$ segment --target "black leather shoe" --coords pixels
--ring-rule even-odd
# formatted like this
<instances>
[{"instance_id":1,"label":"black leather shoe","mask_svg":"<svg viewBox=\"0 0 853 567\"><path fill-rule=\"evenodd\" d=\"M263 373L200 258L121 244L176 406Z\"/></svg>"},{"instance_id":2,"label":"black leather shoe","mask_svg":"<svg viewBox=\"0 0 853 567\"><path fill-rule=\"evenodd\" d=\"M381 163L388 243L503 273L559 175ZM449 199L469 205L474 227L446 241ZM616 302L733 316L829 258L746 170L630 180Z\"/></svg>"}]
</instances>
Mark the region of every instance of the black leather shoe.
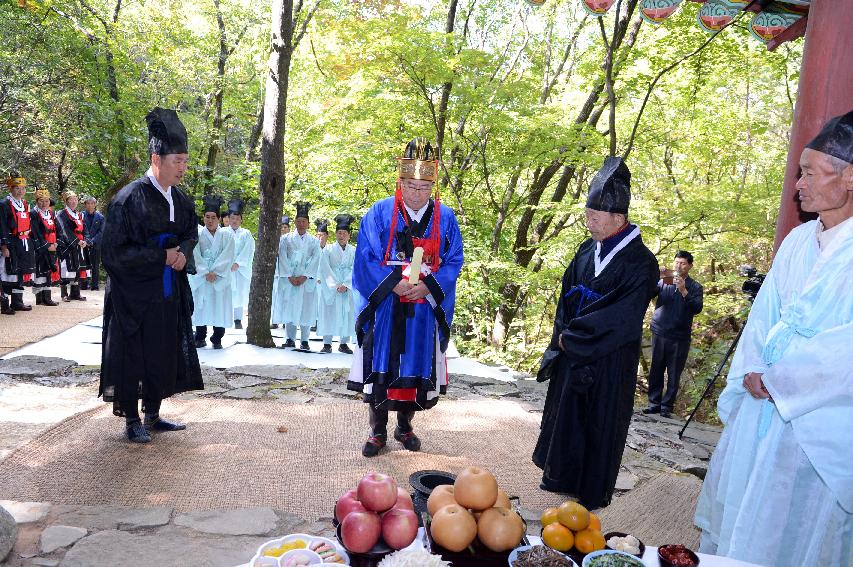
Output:
<instances>
[{"instance_id":1,"label":"black leather shoe","mask_svg":"<svg viewBox=\"0 0 853 567\"><path fill-rule=\"evenodd\" d=\"M652 406L650 406L642 410L642 413L647 415L652 414L661 413L661 411L660 407Z\"/></svg>"},{"instance_id":2,"label":"black leather shoe","mask_svg":"<svg viewBox=\"0 0 853 567\"><path fill-rule=\"evenodd\" d=\"M306 341L301 341L300 345L300 349L303 350L310 350L310 347L308 342Z\"/></svg>"},{"instance_id":3,"label":"black leather shoe","mask_svg":"<svg viewBox=\"0 0 853 567\"><path fill-rule=\"evenodd\" d=\"M407 450L415 452L420 450L421 446L421 441L412 431L405 433L400 432L399 428L395 428L394 437L397 441L401 442Z\"/></svg>"},{"instance_id":4,"label":"black leather shoe","mask_svg":"<svg viewBox=\"0 0 853 567\"><path fill-rule=\"evenodd\" d=\"M197 349L205 347L207 343L205 339L196 339L195 342L195 346Z\"/></svg>"},{"instance_id":5,"label":"black leather shoe","mask_svg":"<svg viewBox=\"0 0 853 567\"><path fill-rule=\"evenodd\" d=\"M324 344L321 350L320 349L320 353L330 353L332 352L332 348L330 344Z\"/></svg>"},{"instance_id":6,"label":"black leather shoe","mask_svg":"<svg viewBox=\"0 0 853 567\"><path fill-rule=\"evenodd\" d=\"M295 348L295 342L291 339L287 339L281 346L281 348Z\"/></svg>"},{"instance_id":7,"label":"black leather shoe","mask_svg":"<svg viewBox=\"0 0 853 567\"><path fill-rule=\"evenodd\" d=\"M174 422L171 422L158 417L156 420L150 421L146 416L144 426L146 430L163 432L180 431L186 429L186 425Z\"/></svg>"},{"instance_id":8,"label":"black leather shoe","mask_svg":"<svg viewBox=\"0 0 853 567\"><path fill-rule=\"evenodd\" d=\"M240 320L235 320L234 323L234 328L237 329L243 329L242 321Z\"/></svg>"},{"instance_id":9,"label":"black leather shoe","mask_svg":"<svg viewBox=\"0 0 853 567\"><path fill-rule=\"evenodd\" d=\"M214 351L215 350L219 350L223 349L222 344L220 343L212 343Z\"/></svg>"},{"instance_id":10,"label":"black leather shoe","mask_svg":"<svg viewBox=\"0 0 853 567\"><path fill-rule=\"evenodd\" d=\"M372 435L367 440L362 450L362 455L369 458L378 455L381 449L386 446L386 435Z\"/></svg>"},{"instance_id":11,"label":"black leather shoe","mask_svg":"<svg viewBox=\"0 0 853 567\"><path fill-rule=\"evenodd\" d=\"M133 443L147 443L151 441L151 437L146 429L140 421L136 421L126 426L126 434L129 441Z\"/></svg>"},{"instance_id":12,"label":"black leather shoe","mask_svg":"<svg viewBox=\"0 0 853 567\"><path fill-rule=\"evenodd\" d=\"M340 345L339 346L338 351L344 353L349 354L353 354L353 352L351 348L345 343L344 343Z\"/></svg>"},{"instance_id":13,"label":"black leather shoe","mask_svg":"<svg viewBox=\"0 0 853 567\"><path fill-rule=\"evenodd\" d=\"M276 329L280 326L277 324L271 324L270 327L270 329Z\"/></svg>"},{"instance_id":14,"label":"black leather shoe","mask_svg":"<svg viewBox=\"0 0 853 567\"><path fill-rule=\"evenodd\" d=\"M661 408L660 415L663 418L671 418L671 412L670 410L662 409Z\"/></svg>"}]
</instances>

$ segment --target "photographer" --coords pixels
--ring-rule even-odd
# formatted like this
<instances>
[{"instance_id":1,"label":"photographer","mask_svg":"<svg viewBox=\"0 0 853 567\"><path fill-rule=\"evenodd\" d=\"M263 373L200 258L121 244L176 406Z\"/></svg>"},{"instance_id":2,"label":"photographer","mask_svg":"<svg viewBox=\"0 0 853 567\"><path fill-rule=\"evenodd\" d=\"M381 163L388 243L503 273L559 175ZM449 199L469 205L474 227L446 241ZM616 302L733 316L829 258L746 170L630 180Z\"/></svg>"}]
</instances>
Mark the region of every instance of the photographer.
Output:
<instances>
[{"instance_id":1,"label":"photographer","mask_svg":"<svg viewBox=\"0 0 853 567\"><path fill-rule=\"evenodd\" d=\"M660 413L662 417L669 418L677 397L681 374L685 366L690 346L692 329L693 316L701 312L703 307L703 287L688 275L693 266L693 257L690 252L678 251L675 256L672 273L661 267L662 278L657 283L658 296L651 325L652 335L652 360L648 378L649 390L648 394L649 406L642 412L646 414ZM667 375L667 387L665 395L663 393L664 370Z\"/></svg>"}]
</instances>

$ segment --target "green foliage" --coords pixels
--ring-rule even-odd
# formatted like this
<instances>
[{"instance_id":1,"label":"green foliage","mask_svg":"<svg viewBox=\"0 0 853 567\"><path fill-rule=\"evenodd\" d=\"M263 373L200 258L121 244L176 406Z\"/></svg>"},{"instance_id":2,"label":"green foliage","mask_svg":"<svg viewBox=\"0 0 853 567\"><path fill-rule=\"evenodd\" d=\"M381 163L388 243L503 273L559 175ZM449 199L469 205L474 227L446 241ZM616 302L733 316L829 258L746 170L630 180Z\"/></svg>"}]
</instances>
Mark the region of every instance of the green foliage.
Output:
<instances>
[{"instance_id":1,"label":"green foliage","mask_svg":"<svg viewBox=\"0 0 853 567\"><path fill-rule=\"evenodd\" d=\"M292 214L296 199L315 201L312 216L331 218L342 211L362 215L373 201L393 193L396 155L413 135L437 137L443 91L448 93L442 157L446 170L440 193L462 222L466 254L454 324L460 351L532 371L550 335L556 294L562 274L586 234L582 216L586 185L608 151L606 95L594 96L593 113L605 110L598 121L579 116L592 90L603 82L604 47L596 21L585 14L576 0L550 0L537 9L520 0L459 0L454 33L445 35L447 0L322 0L293 60L287 109L285 211ZM177 108L189 129L193 167L185 183L196 196L207 188L257 199L258 162L246 159L251 132L262 104L270 36L270 6L242 0L171 0L164 3L124 2L115 18L116 0L53 0L25 10L14 4L0 4L0 9L0 116L0 169L16 167L35 181L57 190L60 177L79 192L106 197L127 170L139 176L147 165L144 115L154 105ZM695 277L706 286L706 309L697 320L696 389L713 370L711 362L733 336L732 320L741 308L735 266L746 263L768 268L802 45L795 42L771 54L738 26L731 26L699 52L662 76L642 107L650 84L660 71L699 48L708 38L695 24L697 3L684 3L679 13L659 26L642 23L634 45L623 44L616 58L616 130L619 153L627 149L636 120L643 109L628 161L634 175L631 220L642 227L645 243L668 265L676 249L690 249L696 257ZM510 307L515 314L504 343L493 343L496 315L513 283L519 287ZM219 38L217 9L223 17L229 50L224 76L218 76ZM214 128L213 99L222 89L224 126ZM221 147L213 172L204 170L209 146ZM573 169L562 196L554 194L567 165ZM538 183L547 166L558 163L557 173L543 186ZM247 213L246 225L256 227L257 210ZM518 263L527 248L534 253L527 264ZM611 38L614 17L604 18Z\"/></svg>"}]
</instances>

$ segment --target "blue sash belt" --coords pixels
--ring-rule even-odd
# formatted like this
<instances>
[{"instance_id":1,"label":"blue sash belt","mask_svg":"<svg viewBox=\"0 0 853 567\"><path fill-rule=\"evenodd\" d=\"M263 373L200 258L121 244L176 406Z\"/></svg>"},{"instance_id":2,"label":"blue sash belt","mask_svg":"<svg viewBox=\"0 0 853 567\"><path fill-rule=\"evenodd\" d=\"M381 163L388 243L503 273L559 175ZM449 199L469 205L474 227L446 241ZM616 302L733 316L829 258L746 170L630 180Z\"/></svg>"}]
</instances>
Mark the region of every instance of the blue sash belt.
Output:
<instances>
[{"instance_id":1,"label":"blue sash belt","mask_svg":"<svg viewBox=\"0 0 853 567\"><path fill-rule=\"evenodd\" d=\"M593 302L601 298L602 295L582 285L574 285L564 296L564 300L567 302L573 295L578 294L580 298L575 314L575 317L579 316L580 312L587 303L588 302Z\"/></svg>"},{"instance_id":2,"label":"blue sash belt","mask_svg":"<svg viewBox=\"0 0 853 567\"><path fill-rule=\"evenodd\" d=\"M173 286L174 270L170 265L165 265L163 273L163 297L168 298L172 296ZM174 247L177 239L177 235L170 233L162 233L151 238L154 240L159 248L163 249L170 247ZM172 245L169 246L171 240Z\"/></svg>"}]
</instances>

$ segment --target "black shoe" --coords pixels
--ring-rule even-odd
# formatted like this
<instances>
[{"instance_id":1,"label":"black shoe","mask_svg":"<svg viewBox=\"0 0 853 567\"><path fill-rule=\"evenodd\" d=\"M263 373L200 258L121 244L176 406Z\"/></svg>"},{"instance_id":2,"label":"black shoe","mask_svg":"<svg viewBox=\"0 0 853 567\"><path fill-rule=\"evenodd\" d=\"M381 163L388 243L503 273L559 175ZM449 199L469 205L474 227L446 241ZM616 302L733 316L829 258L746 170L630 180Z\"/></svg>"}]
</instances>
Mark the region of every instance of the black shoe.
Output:
<instances>
[{"instance_id":1,"label":"black shoe","mask_svg":"<svg viewBox=\"0 0 853 567\"><path fill-rule=\"evenodd\" d=\"M238 319L234 321L234 328L237 329L243 329L242 321Z\"/></svg>"},{"instance_id":2,"label":"black shoe","mask_svg":"<svg viewBox=\"0 0 853 567\"><path fill-rule=\"evenodd\" d=\"M276 329L280 326L277 324L271 324L270 327L270 329Z\"/></svg>"},{"instance_id":3,"label":"black shoe","mask_svg":"<svg viewBox=\"0 0 853 567\"><path fill-rule=\"evenodd\" d=\"M126 426L126 434L129 441L133 443L147 443L151 441L151 437L146 429L140 421L136 421Z\"/></svg>"},{"instance_id":4,"label":"black shoe","mask_svg":"<svg viewBox=\"0 0 853 567\"><path fill-rule=\"evenodd\" d=\"M303 350L309 351L310 349L310 347L308 341L301 341L300 345L300 349Z\"/></svg>"},{"instance_id":5,"label":"black shoe","mask_svg":"<svg viewBox=\"0 0 853 567\"><path fill-rule=\"evenodd\" d=\"M144 426L147 430L151 431L168 432L186 430L186 425L158 418L151 420L146 416Z\"/></svg>"},{"instance_id":6,"label":"black shoe","mask_svg":"<svg viewBox=\"0 0 853 567\"><path fill-rule=\"evenodd\" d=\"M367 440L362 450L362 455L367 458L377 456L381 449L386 446L386 435L372 435Z\"/></svg>"},{"instance_id":7,"label":"black shoe","mask_svg":"<svg viewBox=\"0 0 853 567\"><path fill-rule=\"evenodd\" d=\"M24 304L22 294L12 294L10 305L12 310L19 311L31 311L33 306Z\"/></svg>"},{"instance_id":8,"label":"black shoe","mask_svg":"<svg viewBox=\"0 0 853 567\"><path fill-rule=\"evenodd\" d=\"M41 292L42 300L42 305L47 306L57 306L60 304L52 300L51 295L51 290L45 290Z\"/></svg>"},{"instance_id":9,"label":"black shoe","mask_svg":"<svg viewBox=\"0 0 853 567\"><path fill-rule=\"evenodd\" d=\"M79 301L87 301L86 297L82 296L80 293L80 287L78 286L72 285L70 290L69 299Z\"/></svg>"},{"instance_id":10,"label":"black shoe","mask_svg":"<svg viewBox=\"0 0 853 567\"><path fill-rule=\"evenodd\" d=\"M295 348L295 342L291 339L287 339L281 346L281 348Z\"/></svg>"},{"instance_id":11,"label":"black shoe","mask_svg":"<svg viewBox=\"0 0 853 567\"><path fill-rule=\"evenodd\" d=\"M671 418L671 412L670 410L662 409L661 408L660 415L663 418Z\"/></svg>"},{"instance_id":12,"label":"black shoe","mask_svg":"<svg viewBox=\"0 0 853 567\"><path fill-rule=\"evenodd\" d=\"M330 353L332 352L332 348L330 344L324 344L321 350L320 349L320 353Z\"/></svg>"},{"instance_id":13,"label":"black shoe","mask_svg":"<svg viewBox=\"0 0 853 567\"><path fill-rule=\"evenodd\" d=\"M219 350L223 349L222 344L220 343L212 343L214 351L215 350Z\"/></svg>"},{"instance_id":14,"label":"black shoe","mask_svg":"<svg viewBox=\"0 0 853 567\"><path fill-rule=\"evenodd\" d=\"M43 301L42 297L41 292L38 292L34 294L36 299L35 303L38 307L38 305L43 305Z\"/></svg>"},{"instance_id":15,"label":"black shoe","mask_svg":"<svg viewBox=\"0 0 853 567\"><path fill-rule=\"evenodd\" d=\"M349 354L353 354L353 352L351 348L345 343L339 345L338 351L344 353Z\"/></svg>"},{"instance_id":16,"label":"black shoe","mask_svg":"<svg viewBox=\"0 0 853 567\"><path fill-rule=\"evenodd\" d=\"M207 343L205 339L196 339L195 342L195 347L198 349L203 348L205 347Z\"/></svg>"},{"instance_id":17,"label":"black shoe","mask_svg":"<svg viewBox=\"0 0 853 567\"><path fill-rule=\"evenodd\" d=\"M0 302L0 314L7 315L15 315L15 310L11 308L9 300L4 296Z\"/></svg>"},{"instance_id":18,"label":"black shoe","mask_svg":"<svg viewBox=\"0 0 853 567\"><path fill-rule=\"evenodd\" d=\"M421 446L421 441L412 431L405 433L400 432L399 428L395 428L394 437L397 441L401 442L407 450L415 452L420 450Z\"/></svg>"},{"instance_id":19,"label":"black shoe","mask_svg":"<svg viewBox=\"0 0 853 567\"><path fill-rule=\"evenodd\" d=\"M642 413L647 415L652 414L661 413L661 408L658 406L650 406L642 410Z\"/></svg>"}]
</instances>

